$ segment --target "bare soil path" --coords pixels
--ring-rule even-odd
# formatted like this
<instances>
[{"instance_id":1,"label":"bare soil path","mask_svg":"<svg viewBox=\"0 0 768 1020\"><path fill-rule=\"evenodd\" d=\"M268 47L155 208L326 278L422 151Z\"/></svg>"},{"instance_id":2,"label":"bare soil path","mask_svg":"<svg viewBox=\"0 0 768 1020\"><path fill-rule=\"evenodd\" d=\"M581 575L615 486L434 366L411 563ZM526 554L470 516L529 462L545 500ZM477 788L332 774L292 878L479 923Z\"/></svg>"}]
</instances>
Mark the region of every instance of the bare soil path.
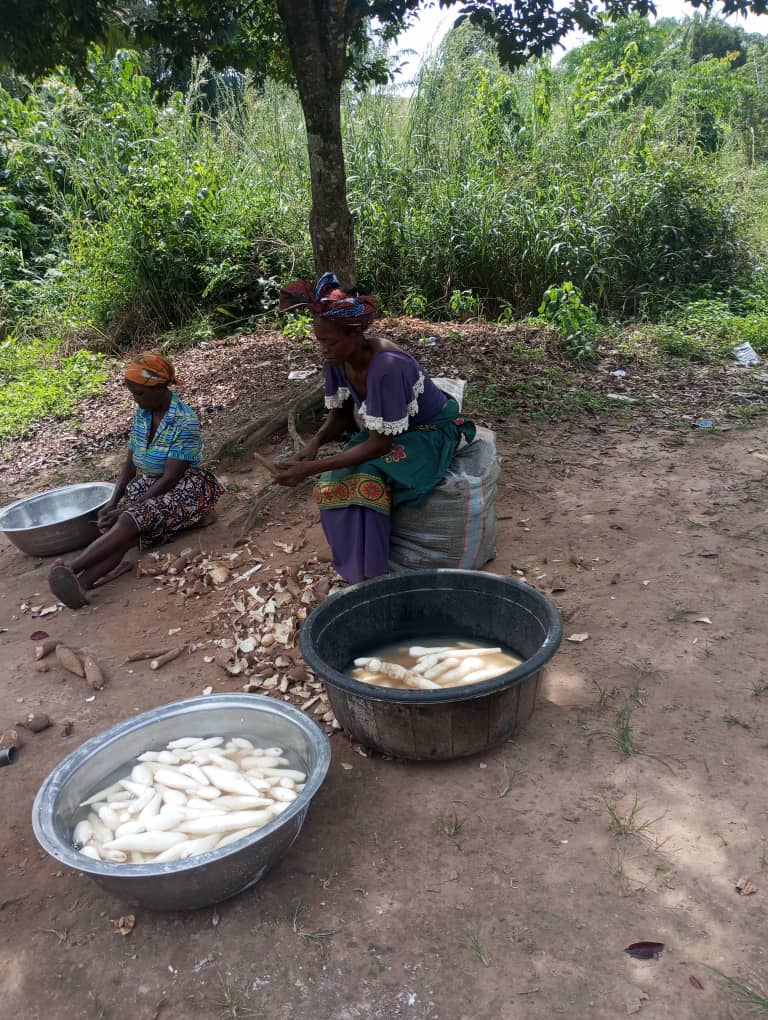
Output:
<instances>
[{"instance_id":1,"label":"bare soil path","mask_svg":"<svg viewBox=\"0 0 768 1020\"><path fill-rule=\"evenodd\" d=\"M633 425L509 425L498 445L503 458L497 559L487 569L523 575L553 596L563 610L566 634L589 633L584 643L565 642L549 671L534 718L518 738L481 757L437 765L402 763L363 753L342 734L332 736L333 764L299 839L281 866L252 890L214 910L174 915L138 911L132 934L122 938L111 922L126 911L121 903L39 851L29 815L35 792L53 766L81 742L134 712L212 688L239 691L241 682L197 654L152 673L145 664L121 665L143 643L164 645L172 628L190 642L204 634L206 598L182 607L150 578L124 577L84 611L34 620L20 605L46 603L46 565L26 558L10 545L0 544L1 730L38 708L50 713L55 726L27 739L16 764L0 771L0 999L3 1015L39 1020L200 1020L256 1016L277 1020L538 1020L555 1016L617 1020L637 1009L645 1020L718 1020L742 1014L706 963L744 979L768 978L768 790L764 778L768 723L768 630L765 626L768 554L765 484L768 425L722 433L652 434ZM107 687L92 700L81 682L57 669L36 673L30 634L40 628L73 645L94 650L110 675ZM271 543L307 537L299 559L324 548L309 498L301 493L277 504L254 539L276 564L293 561ZM218 524L198 536L206 551L231 551L231 527L245 496L229 492ZM666 943L661 960L636 961L622 951L641 939ZM637 798L636 833L612 832L612 813L625 821ZM237 487L256 488L260 477L242 464ZM742 897L734 887L741 876L750 877L758 892Z\"/></svg>"}]
</instances>

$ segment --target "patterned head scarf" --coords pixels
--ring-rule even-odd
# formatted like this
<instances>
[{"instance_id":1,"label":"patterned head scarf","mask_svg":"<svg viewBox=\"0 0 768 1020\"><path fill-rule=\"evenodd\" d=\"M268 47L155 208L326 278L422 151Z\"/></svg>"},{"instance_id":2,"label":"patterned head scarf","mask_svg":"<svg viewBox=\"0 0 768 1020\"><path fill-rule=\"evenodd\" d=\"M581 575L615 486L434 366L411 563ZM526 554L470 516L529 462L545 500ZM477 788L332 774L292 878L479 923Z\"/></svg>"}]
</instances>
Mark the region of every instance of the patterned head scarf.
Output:
<instances>
[{"instance_id":1,"label":"patterned head scarf","mask_svg":"<svg viewBox=\"0 0 768 1020\"><path fill-rule=\"evenodd\" d=\"M298 280L284 286L280 293L280 311L284 312L306 307L316 316L342 322L351 326L361 325L366 326L374 319L377 311L377 301L373 296L347 292L341 288L339 279L332 272L327 272L322 275L314 286L305 280Z\"/></svg>"},{"instance_id":2,"label":"patterned head scarf","mask_svg":"<svg viewBox=\"0 0 768 1020\"><path fill-rule=\"evenodd\" d=\"M125 380L135 384L150 387L168 386L172 384L183 385L176 375L176 371L172 363L158 354L150 352L144 352L136 357L126 368L124 374Z\"/></svg>"}]
</instances>

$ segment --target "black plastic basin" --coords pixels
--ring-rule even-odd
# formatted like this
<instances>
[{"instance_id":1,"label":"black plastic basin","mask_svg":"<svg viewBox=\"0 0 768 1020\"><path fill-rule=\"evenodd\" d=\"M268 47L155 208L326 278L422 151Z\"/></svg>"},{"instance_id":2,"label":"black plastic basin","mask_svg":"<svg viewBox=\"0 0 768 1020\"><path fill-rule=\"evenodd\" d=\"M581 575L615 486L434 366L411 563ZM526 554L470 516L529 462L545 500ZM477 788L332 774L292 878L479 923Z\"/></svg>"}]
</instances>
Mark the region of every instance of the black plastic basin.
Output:
<instances>
[{"instance_id":1,"label":"black plastic basin","mask_svg":"<svg viewBox=\"0 0 768 1020\"><path fill-rule=\"evenodd\" d=\"M412 759L448 759L478 753L510 738L532 715L543 668L559 647L562 635L561 619L555 605L538 590L511 578L475 571L440 569L384 577L362 583L331 596L309 616L301 630L301 648L306 663L327 685L330 702L340 724L357 740L388 755ZM385 643L405 641L416 643L428 638L444 640L449 636L497 645L525 660L521 665L499 676L474 685L435 691L414 691L380 687L356 681L345 673L354 659Z\"/></svg>"}]
</instances>

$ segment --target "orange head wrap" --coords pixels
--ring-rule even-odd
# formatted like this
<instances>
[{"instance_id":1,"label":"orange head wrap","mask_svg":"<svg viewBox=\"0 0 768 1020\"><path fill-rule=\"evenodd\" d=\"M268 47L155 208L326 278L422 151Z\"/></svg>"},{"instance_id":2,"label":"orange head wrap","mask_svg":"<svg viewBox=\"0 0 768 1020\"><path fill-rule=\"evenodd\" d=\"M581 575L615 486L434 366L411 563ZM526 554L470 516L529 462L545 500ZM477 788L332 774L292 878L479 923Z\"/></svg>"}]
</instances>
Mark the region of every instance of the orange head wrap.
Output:
<instances>
[{"instance_id":1,"label":"orange head wrap","mask_svg":"<svg viewBox=\"0 0 768 1020\"><path fill-rule=\"evenodd\" d=\"M158 354L150 352L144 352L136 357L125 369L124 376L125 380L135 384L149 387L166 386L173 384L182 385L182 381L177 378L175 369L172 363Z\"/></svg>"}]
</instances>

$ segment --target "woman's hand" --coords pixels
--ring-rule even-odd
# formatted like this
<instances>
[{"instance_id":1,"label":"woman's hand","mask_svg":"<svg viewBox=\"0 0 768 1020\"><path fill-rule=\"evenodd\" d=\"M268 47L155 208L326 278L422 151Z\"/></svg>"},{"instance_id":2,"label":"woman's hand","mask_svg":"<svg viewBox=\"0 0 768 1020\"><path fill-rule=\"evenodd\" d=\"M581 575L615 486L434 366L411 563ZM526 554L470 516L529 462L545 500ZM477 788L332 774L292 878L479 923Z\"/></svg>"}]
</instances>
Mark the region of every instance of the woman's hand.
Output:
<instances>
[{"instance_id":1,"label":"woman's hand","mask_svg":"<svg viewBox=\"0 0 768 1020\"><path fill-rule=\"evenodd\" d=\"M295 454L288 463L308 461L313 461L317 459L317 455L319 451L320 444L315 437L306 443L301 451Z\"/></svg>"},{"instance_id":2,"label":"woman's hand","mask_svg":"<svg viewBox=\"0 0 768 1020\"><path fill-rule=\"evenodd\" d=\"M119 517L121 511L111 504L107 504L100 512L97 519L97 526L102 531L108 531L115 523Z\"/></svg>"},{"instance_id":3,"label":"woman's hand","mask_svg":"<svg viewBox=\"0 0 768 1020\"><path fill-rule=\"evenodd\" d=\"M275 470L273 474L273 481L278 484L290 487L295 487L307 477L313 473L314 463L304 460L293 459L289 461L275 462Z\"/></svg>"}]
</instances>

